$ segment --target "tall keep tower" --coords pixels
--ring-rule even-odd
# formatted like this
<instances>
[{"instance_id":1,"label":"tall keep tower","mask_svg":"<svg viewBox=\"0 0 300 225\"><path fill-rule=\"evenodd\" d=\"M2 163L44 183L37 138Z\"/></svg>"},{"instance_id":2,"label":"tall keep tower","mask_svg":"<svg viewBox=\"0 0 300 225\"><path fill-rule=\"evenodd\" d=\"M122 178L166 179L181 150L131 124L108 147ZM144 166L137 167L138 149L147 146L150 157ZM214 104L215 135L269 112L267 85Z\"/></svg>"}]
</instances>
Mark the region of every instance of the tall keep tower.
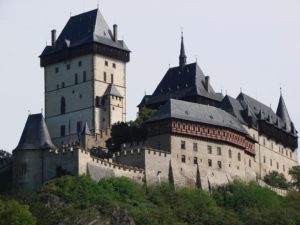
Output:
<instances>
[{"instance_id":1,"label":"tall keep tower","mask_svg":"<svg viewBox=\"0 0 300 225\"><path fill-rule=\"evenodd\" d=\"M98 9L97 9L75 16L71 17L56 41L56 31L52 29L52 45L45 48L40 57L40 64L44 69L45 91L45 117L49 130L51 138L56 145L68 144L79 140L79 134L81 133L83 124L87 123L92 135L100 134L102 130L109 129L113 123L126 120L126 64L130 59L130 51L122 40L118 40L117 29L117 25L113 26L112 32Z\"/></svg>"}]
</instances>

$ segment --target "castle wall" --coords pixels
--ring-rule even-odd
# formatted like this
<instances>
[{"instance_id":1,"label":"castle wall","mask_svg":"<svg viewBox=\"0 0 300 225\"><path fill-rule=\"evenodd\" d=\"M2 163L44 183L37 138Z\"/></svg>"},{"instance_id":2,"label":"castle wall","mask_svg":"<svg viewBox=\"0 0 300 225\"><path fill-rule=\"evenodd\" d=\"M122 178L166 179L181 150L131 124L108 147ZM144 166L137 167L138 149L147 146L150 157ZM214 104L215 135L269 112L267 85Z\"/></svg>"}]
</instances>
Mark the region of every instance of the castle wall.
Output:
<instances>
[{"instance_id":1,"label":"castle wall","mask_svg":"<svg viewBox=\"0 0 300 225\"><path fill-rule=\"evenodd\" d=\"M37 190L42 184L44 180L42 171L44 170L43 161L43 155L46 151L28 150L24 150L22 151L15 151L13 154L13 185L14 189L20 189L25 188L31 190Z\"/></svg>"},{"instance_id":2,"label":"castle wall","mask_svg":"<svg viewBox=\"0 0 300 225\"><path fill-rule=\"evenodd\" d=\"M255 146L256 150L256 156L255 158L256 162L256 166L255 171L258 177L263 179L265 175L272 171L276 171L280 173L284 174L289 181L291 178L288 172L292 167L298 165L297 158L297 150L293 151L289 148L285 147L281 144L273 140L268 138L262 134L259 134L258 131L251 128L245 127L245 128L254 139L258 142Z\"/></svg>"},{"instance_id":3,"label":"castle wall","mask_svg":"<svg viewBox=\"0 0 300 225\"><path fill-rule=\"evenodd\" d=\"M114 154L114 160L118 163L135 167L141 168L145 170L145 176L147 185L157 185L161 183L169 183L169 172L170 158L170 154L171 153L147 147L142 147L136 146L138 147L129 148L129 150L124 150L120 152Z\"/></svg>"}]
</instances>

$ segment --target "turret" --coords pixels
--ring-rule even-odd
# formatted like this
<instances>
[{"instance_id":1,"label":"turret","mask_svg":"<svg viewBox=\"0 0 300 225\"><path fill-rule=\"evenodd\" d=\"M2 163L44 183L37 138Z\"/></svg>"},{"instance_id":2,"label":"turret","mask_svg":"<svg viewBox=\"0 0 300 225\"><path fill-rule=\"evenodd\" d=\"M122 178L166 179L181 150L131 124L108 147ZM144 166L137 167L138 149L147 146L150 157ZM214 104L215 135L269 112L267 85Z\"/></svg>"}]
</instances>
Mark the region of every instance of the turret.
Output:
<instances>
[{"instance_id":1,"label":"turret","mask_svg":"<svg viewBox=\"0 0 300 225\"><path fill-rule=\"evenodd\" d=\"M181 67L185 65L186 65L186 59L187 59L184 46L183 34L182 33L181 40L181 46L179 60L179 66L181 66Z\"/></svg>"},{"instance_id":2,"label":"turret","mask_svg":"<svg viewBox=\"0 0 300 225\"><path fill-rule=\"evenodd\" d=\"M279 102L276 113L277 116L282 119L282 120L285 124L285 128L287 132L291 132L292 128L291 126L292 126L291 124L292 122L289 115L285 102L281 93L280 97Z\"/></svg>"}]
</instances>

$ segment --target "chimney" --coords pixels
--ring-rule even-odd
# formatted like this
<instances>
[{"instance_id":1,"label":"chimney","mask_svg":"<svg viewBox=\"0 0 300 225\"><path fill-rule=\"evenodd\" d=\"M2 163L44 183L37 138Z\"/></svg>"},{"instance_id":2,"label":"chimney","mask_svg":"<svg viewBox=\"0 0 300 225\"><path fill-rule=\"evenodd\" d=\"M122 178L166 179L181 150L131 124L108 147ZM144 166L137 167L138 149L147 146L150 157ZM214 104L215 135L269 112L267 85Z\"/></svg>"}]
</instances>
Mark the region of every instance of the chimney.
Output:
<instances>
[{"instance_id":1,"label":"chimney","mask_svg":"<svg viewBox=\"0 0 300 225\"><path fill-rule=\"evenodd\" d=\"M210 84L210 77L209 76L205 76L205 87L208 93L210 92L209 88Z\"/></svg>"},{"instance_id":2,"label":"chimney","mask_svg":"<svg viewBox=\"0 0 300 225\"><path fill-rule=\"evenodd\" d=\"M118 28L117 24L114 24L113 27L113 39L116 43L118 39Z\"/></svg>"},{"instance_id":3,"label":"chimney","mask_svg":"<svg viewBox=\"0 0 300 225\"><path fill-rule=\"evenodd\" d=\"M51 41L53 42L51 42L53 47L54 45L55 47L56 39L56 30L55 29L51 31Z\"/></svg>"}]
</instances>

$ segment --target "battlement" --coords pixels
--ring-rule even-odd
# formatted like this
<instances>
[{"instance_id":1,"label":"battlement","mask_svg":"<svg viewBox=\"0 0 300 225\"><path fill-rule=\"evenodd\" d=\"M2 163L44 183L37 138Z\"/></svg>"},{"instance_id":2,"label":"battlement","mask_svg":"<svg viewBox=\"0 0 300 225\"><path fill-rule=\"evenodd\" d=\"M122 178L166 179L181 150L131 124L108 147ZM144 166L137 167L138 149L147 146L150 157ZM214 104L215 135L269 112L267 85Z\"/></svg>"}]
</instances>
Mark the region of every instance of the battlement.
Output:
<instances>
[{"instance_id":1,"label":"battlement","mask_svg":"<svg viewBox=\"0 0 300 225\"><path fill-rule=\"evenodd\" d=\"M117 152L113 154L113 158L124 156L127 156L132 155L130 156L137 155L141 155L141 153L148 154L157 155L162 157L166 157L170 154L169 152L156 149L155 149L148 147L134 146L136 147L127 148L125 151L125 149L119 152Z\"/></svg>"},{"instance_id":2,"label":"battlement","mask_svg":"<svg viewBox=\"0 0 300 225\"><path fill-rule=\"evenodd\" d=\"M145 171L143 169L126 165L122 164L117 164L119 163L112 162L112 159L104 159L98 158L94 156L91 156L92 160L92 162L99 164L101 164L101 165L112 169L116 169L126 171L135 173L144 174Z\"/></svg>"}]
</instances>

